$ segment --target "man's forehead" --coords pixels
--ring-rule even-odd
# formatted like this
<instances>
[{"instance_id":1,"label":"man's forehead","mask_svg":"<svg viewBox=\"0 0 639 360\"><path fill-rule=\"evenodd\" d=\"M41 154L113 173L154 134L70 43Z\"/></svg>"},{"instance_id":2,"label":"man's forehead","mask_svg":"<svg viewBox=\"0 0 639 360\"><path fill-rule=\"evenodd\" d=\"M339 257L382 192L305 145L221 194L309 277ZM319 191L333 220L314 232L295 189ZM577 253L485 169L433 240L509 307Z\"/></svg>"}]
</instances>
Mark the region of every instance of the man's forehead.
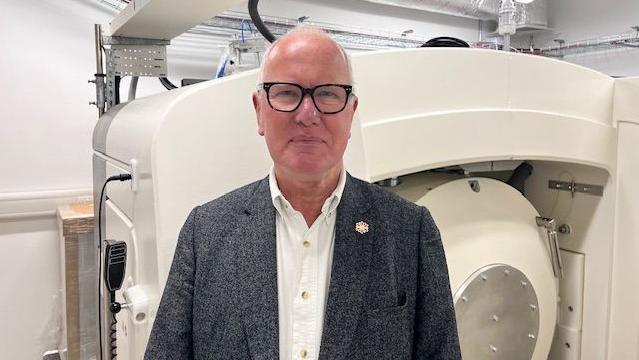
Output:
<instances>
[{"instance_id":1,"label":"man's forehead","mask_svg":"<svg viewBox=\"0 0 639 360\"><path fill-rule=\"evenodd\" d=\"M348 69L347 61L341 49L331 38L326 35L320 34L298 34L277 41L269 51L263 65L263 75L269 76L273 71L278 73L285 72L287 73L293 70L291 64L296 63L312 65L316 64L331 70L330 73L340 73L343 71L347 77Z\"/></svg>"},{"instance_id":2,"label":"man's forehead","mask_svg":"<svg viewBox=\"0 0 639 360\"><path fill-rule=\"evenodd\" d=\"M311 57L320 57L340 59L344 57L339 47L328 35L318 34L296 34L283 38L274 44L270 50L266 62L270 62L274 60L284 59Z\"/></svg>"}]
</instances>

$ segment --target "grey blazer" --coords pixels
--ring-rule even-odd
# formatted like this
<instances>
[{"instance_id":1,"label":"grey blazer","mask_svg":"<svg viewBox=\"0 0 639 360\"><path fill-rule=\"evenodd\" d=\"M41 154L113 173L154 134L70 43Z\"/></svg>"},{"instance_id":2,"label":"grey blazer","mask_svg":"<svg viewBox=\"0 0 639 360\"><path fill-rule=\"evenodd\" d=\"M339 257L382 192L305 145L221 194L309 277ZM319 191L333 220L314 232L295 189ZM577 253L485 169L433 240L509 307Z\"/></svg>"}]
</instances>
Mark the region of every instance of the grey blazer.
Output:
<instances>
[{"instance_id":1,"label":"grey blazer","mask_svg":"<svg viewBox=\"0 0 639 360\"><path fill-rule=\"evenodd\" d=\"M344 359L461 359L445 257L438 230L427 210L402 199L387 190L348 176L344 192L337 211L333 264L319 358L323 360ZM240 359L279 360L278 309L275 214L267 178L236 190L193 210L182 228L168 279L146 350L145 359L152 360L170 359ZM367 233L355 232L355 224L361 220L370 225Z\"/></svg>"}]
</instances>

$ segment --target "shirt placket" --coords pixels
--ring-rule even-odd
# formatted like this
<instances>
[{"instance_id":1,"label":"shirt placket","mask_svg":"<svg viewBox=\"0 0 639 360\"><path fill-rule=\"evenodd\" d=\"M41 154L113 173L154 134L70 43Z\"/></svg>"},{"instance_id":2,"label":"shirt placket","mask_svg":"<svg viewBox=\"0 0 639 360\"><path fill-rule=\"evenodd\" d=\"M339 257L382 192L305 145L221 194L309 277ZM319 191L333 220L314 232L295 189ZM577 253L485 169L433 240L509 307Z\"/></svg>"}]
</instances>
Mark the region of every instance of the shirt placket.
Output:
<instances>
[{"instance_id":1,"label":"shirt placket","mask_svg":"<svg viewBox=\"0 0 639 360\"><path fill-rule=\"evenodd\" d=\"M316 353L315 334L317 322L317 316L316 312L318 300L318 280L317 267L318 269L317 247L312 238L317 232L317 226L312 226L309 230L305 229L299 232L299 247L301 250L301 275L298 290L293 301L293 340L292 359L299 360L316 359ZM301 245L306 241L310 244L307 246Z\"/></svg>"}]
</instances>

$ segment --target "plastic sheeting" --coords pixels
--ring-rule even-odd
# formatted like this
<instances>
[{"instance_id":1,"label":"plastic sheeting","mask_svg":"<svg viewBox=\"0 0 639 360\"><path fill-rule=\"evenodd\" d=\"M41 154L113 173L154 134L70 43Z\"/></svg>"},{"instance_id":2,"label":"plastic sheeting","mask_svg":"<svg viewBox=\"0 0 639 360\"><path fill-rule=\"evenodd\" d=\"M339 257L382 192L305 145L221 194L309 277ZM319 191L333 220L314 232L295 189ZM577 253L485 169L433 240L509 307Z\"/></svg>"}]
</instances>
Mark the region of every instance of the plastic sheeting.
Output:
<instances>
[{"instance_id":1,"label":"plastic sheeting","mask_svg":"<svg viewBox=\"0 0 639 360\"><path fill-rule=\"evenodd\" d=\"M456 16L467 17L483 20L497 20L499 11L500 0L364 0L369 2L433 12ZM529 4L516 3L516 14L515 16L518 27L525 26L547 26L548 22L547 17L547 0L536 0Z\"/></svg>"},{"instance_id":2,"label":"plastic sheeting","mask_svg":"<svg viewBox=\"0 0 639 360\"><path fill-rule=\"evenodd\" d=\"M94 222L93 207L91 203L85 202L60 206L58 210L59 220L60 238L61 274L63 281L63 288L60 293L62 309L58 348L63 359L74 360L95 359L96 355L97 303L97 280L96 251L94 237Z\"/></svg>"}]
</instances>

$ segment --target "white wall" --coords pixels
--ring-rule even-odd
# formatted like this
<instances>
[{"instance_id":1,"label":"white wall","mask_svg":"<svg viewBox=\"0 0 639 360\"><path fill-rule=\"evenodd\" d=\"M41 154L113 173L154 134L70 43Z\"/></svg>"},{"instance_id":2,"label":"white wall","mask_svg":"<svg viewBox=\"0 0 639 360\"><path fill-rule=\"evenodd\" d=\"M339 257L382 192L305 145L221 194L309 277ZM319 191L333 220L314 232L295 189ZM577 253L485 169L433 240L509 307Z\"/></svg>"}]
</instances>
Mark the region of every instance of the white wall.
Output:
<instances>
[{"instance_id":1,"label":"white wall","mask_svg":"<svg viewBox=\"0 0 639 360\"><path fill-rule=\"evenodd\" d=\"M44 189L60 189L86 187L91 183L90 157L91 153L91 135L97 112L87 104L95 90L86 82L95 71L92 23L106 20L110 15L88 2L43 0L2 0L0 42L0 75L3 85L0 89L2 125L0 149L0 170L10 172L10 176L0 176L0 193Z\"/></svg>"},{"instance_id":2,"label":"white wall","mask_svg":"<svg viewBox=\"0 0 639 360\"><path fill-rule=\"evenodd\" d=\"M91 154L93 128L97 119L97 109L87 104L94 99L94 86L86 82L95 71L93 24L107 22L116 13L97 0L0 0L0 76L3 85L0 90L0 205L0 282L4 285L0 294L0 318L6 322L0 329L0 357L10 359L39 359L42 352L56 347L59 321L60 262L58 252L58 231L53 211L60 202L68 202L83 194L89 195L92 184ZM270 0L259 5L264 15L294 18L305 15L316 21L394 32L413 29L416 35L431 37L446 35L474 42L479 34L477 21L389 7L357 1L350 1ZM224 44L202 35L187 34L174 40L168 49L169 77L175 84L182 78L212 78ZM165 90L155 79L140 79L138 95L142 96ZM8 220L7 213L43 211L45 215ZM122 83L122 99L126 99L128 80ZM37 199L36 191L48 191L45 199ZM245 13L246 6L236 8Z\"/></svg>"},{"instance_id":3,"label":"white wall","mask_svg":"<svg viewBox=\"0 0 639 360\"><path fill-rule=\"evenodd\" d=\"M36 190L56 190L45 196L60 196L59 190L72 189L85 189L74 193L88 193L92 176L90 165L92 129L96 120L96 111L87 105L94 91L86 80L95 72L92 27L94 23L106 20L111 14L88 2L43 0L0 0L0 77L3 85L0 90L0 229L0 281L3 285L0 298L0 317L7 325L0 327L0 347L3 359L40 359L43 351L53 349L57 343L59 319L60 271L56 218L51 211L60 202L70 198L54 200L28 200ZM7 213L45 211L49 214L8 221Z\"/></svg>"},{"instance_id":4,"label":"white wall","mask_svg":"<svg viewBox=\"0 0 639 360\"><path fill-rule=\"evenodd\" d=\"M548 2L550 11L549 16L550 25L558 32L559 37L567 41L572 41L585 39L628 31L631 26L638 25L639 3L635 0L615 0L611 1L589 0L557 0Z\"/></svg>"},{"instance_id":5,"label":"white wall","mask_svg":"<svg viewBox=\"0 0 639 360\"><path fill-rule=\"evenodd\" d=\"M44 351L54 349L57 344L57 329L60 319L59 307L60 289L57 230L55 217L31 219L27 221L0 222L0 245L3 249L0 253L0 281L3 285L0 298L0 318L6 324L0 328L0 347L3 359L40 359Z\"/></svg>"},{"instance_id":6,"label":"white wall","mask_svg":"<svg viewBox=\"0 0 639 360\"><path fill-rule=\"evenodd\" d=\"M631 26L639 25L639 0L615 0L611 1L589 0L555 0L549 2L549 22L555 33L538 34L535 39L536 46L549 46L556 45L551 41L558 38L570 42L595 38L603 36L632 32ZM615 50L592 52L568 56L564 58L565 60L591 68L613 76L639 76L639 49L624 48Z\"/></svg>"}]
</instances>

